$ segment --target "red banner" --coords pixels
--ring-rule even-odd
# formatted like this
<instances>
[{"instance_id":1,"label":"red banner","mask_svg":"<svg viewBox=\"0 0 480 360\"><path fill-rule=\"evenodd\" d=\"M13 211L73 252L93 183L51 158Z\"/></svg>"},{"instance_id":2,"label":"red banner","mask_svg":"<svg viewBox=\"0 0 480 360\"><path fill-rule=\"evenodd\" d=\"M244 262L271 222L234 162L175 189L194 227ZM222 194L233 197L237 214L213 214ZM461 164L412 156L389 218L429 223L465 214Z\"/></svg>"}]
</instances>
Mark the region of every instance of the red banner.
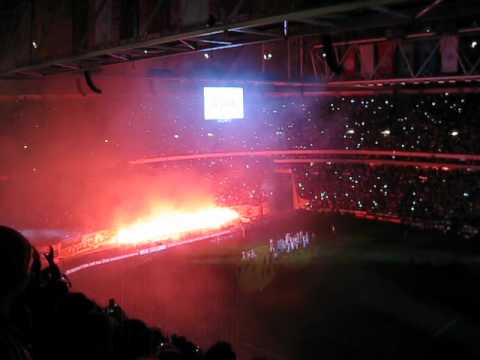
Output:
<instances>
[{"instance_id":1,"label":"red banner","mask_svg":"<svg viewBox=\"0 0 480 360\"><path fill-rule=\"evenodd\" d=\"M396 47L394 41L384 41L386 42L381 42L377 44L378 58L377 73L381 76L388 76L393 74L394 68L394 63L395 51Z\"/></svg>"},{"instance_id":2,"label":"red banner","mask_svg":"<svg viewBox=\"0 0 480 360\"><path fill-rule=\"evenodd\" d=\"M441 61L441 68L443 73L454 73L458 72L458 45L459 43L458 36L454 35L450 35L446 36L443 36L440 41Z\"/></svg>"},{"instance_id":3,"label":"red banner","mask_svg":"<svg viewBox=\"0 0 480 360\"><path fill-rule=\"evenodd\" d=\"M344 75L347 77L354 77L356 68L356 49L353 47L349 47L351 48L347 49L345 55L344 54L343 69Z\"/></svg>"},{"instance_id":4,"label":"red banner","mask_svg":"<svg viewBox=\"0 0 480 360\"><path fill-rule=\"evenodd\" d=\"M373 44L365 44L359 46L361 69L361 73L362 77L366 78L370 78L373 74L374 70L374 49Z\"/></svg>"}]
</instances>

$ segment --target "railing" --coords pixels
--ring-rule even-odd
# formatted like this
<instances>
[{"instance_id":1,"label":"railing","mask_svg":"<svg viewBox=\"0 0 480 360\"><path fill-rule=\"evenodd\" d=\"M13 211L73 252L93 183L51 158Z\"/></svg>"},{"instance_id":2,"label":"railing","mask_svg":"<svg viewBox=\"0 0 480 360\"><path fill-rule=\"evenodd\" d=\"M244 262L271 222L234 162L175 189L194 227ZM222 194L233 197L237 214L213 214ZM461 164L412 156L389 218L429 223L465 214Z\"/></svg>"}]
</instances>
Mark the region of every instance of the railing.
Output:
<instances>
[{"instance_id":1,"label":"railing","mask_svg":"<svg viewBox=\"0 0 480 360\"><path fill-rule=\"evenodd\" d=\"M171 156L163 156L133 160L129 162L132 165L136 165L197 160L260 157L267 158L273 158L275 163L287 163L320 162L354 162L371 163L377 165L385 164L391 166L400 165L405 166L409 164L416 166L420 165L424 166L430 164L439 167L454 167L469 168L472 170L476 170L480 169L480 155L472 154L457 154L401 151L389 150L346 150L324 149L318 149L314 150L280 150L258 151L225 152L211 153L188 154ZM396 159L405 159L400 161ZM438 160L442 161L440 164Z\"/></svg>"},{"instance_id":2,"label":"railing","mask_svg":"<svg viewBox=\"0 0 480 360\"><path fill-rule=\"evenodd\" d=\"M137 249L126 248L125 253L115 256L101 257L100 259L94 260L72 267L66 266L65 274L69 275L73 273L93 267L120 261L134 257L147 255L162 252L173 248L211 239L227 236L233 234L236 229L228 229L222 231L200 236L185 239L185 240L168 243L166 242ZM99 252L100 257L103 252ZM105 249L107 251L112 249Z\"/></svg>"}]
</instances>

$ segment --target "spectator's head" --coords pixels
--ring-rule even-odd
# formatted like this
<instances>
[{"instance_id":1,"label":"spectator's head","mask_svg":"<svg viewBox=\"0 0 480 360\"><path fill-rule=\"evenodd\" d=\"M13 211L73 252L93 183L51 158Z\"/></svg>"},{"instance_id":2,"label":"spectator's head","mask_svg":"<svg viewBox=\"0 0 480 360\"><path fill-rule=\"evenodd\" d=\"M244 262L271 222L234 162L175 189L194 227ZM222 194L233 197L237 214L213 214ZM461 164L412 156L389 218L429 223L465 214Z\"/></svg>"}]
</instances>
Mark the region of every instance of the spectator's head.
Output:
<instances>
[{"instance_id":1,"label":"spectator's head","mask_svg":"<svg viewBox=\"0 0 480 360\"><path fill-rule=\"evenodd\" d=\"M171 336L171 342L174 347L181 353L183 359L188 359L190 360L203 358L199 347L198 347L193 343L182 336L174 335Z\"/></svg>"},{"instance_id":2,"label":"spectator's head","mask_svg":"<svg viewBox=\"0 0 480 360\"><path fill-rule=\"evenodd\" d=\"M108 306L110 307L114 307L116 303L114 298L110 298L108 302Z\"/></svg>"},{"instance_id":3,"label":"spectator's head","mask_svg":"<svg viewBox=\"0 0 480 360\"><path fill-rule=\"evenodd\" d=\"M160 348L158 352L158 359L161 360L180 360L184 359L181 352L173 345L169 343L161 343Z\"/></svg>"},{"instance_id":4,"label":"spectator's head","mask_svg":"<svg viewBox=\"0 0 480 360\"><path fill-rule=\"evenodd\" d=\"M152 327L151 330L152 334L153 344L158 347L161 344L167 342L168 339L166 338L161 329L154 327Z\"/></svg>"},{"instance_id":5,"label":"spectator's head","mask_svg":"<svg viewBox=\"0 0 480 360\"><path fill-rule=\"evenodd\" d=\"M128 319L122 324L123 332L121 340L122 342L121 347L123 348L122 355L129 359L136 359L139 357L146 357L156 352L156 344L153 343L154 339L153 334L143 321L133 319Z\"/></svg>"},{"instance_id":6,"label":"spectator's head","mask_svg":"<svg viewBox=\"0 0 480 360\"><path fill-rule=\"evenodd\" d=\"M57 305L57 310L60 316L65 316L69 319L73 317L82 317L86 314L91 313L100 312L101 308L94 302L88 298L82 293L67 293Z\"/></svg>"},{"instance_id":7,"label":"spectator's head","mask_svg":"<svg viewBox=\"0 0 480 360\"><path fill-rule=\"evenodd\" d=\"M222 341L220 341L211 346L208 350L205 355L206 360L236 360L236 355L232 347L229 343Z\"/></svg>"},{"instance_id":8,"label":"spectator's head","mask_svg":"<svg viewBox=\"0 0 480 360\"><path fill-rule=\"evenodd\" d=\"M15 230L4 226L0 226L0 303L7 301L21 293L25 288L28 282L32 259L32 247L29 242L22 234Z\"/></svg>"}]
</instances>

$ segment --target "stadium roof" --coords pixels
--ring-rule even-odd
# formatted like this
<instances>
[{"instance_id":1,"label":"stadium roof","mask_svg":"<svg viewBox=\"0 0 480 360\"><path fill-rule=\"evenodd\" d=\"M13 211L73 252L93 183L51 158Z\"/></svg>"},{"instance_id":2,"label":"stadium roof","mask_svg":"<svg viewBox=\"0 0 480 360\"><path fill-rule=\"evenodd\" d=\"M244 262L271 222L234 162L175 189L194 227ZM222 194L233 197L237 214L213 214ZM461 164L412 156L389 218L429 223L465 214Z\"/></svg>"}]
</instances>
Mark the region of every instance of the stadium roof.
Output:
<instances>
[{"instance_id":1,"label":"stadium roof","mask_svg":"<svg viewBox=\"0 0 480 360\"><path fill-rule=\"evenodd\" d=\"M3 21L3 37L0 64L0 76L6 78L17 78L34 77L65 72L92 70L105 65L155 57L174 56L187 53L218 50L246 45L282 40L286 37L326 34L349 41L363 37L382 36L401 36L407 33L436 29L442 32L455 31L460 28L476 27L475 18L480 12L480 5L477 1L409 0L323 1L278 1L274 2L245 0L220 2L224 8L214 10L217 16L212 15L212 9L205 10L206 21L183 21L181 27L173 30L156 19L163 13L173 14L174 2L152 1L150 9L139 9L135 27L128 38L112 37L103 42L89 41L98 29L99 22L106 11L112 12L112 0L97 0L95 9L65 11L67 0L56 1L54 9L36 8L32 12L32 3L27 1L18 2L6 1L0 9L0 17ZM74 35L62 42L62 28L68 33L73 31ZM59 41L48 41L49 27ZM56 47L55 51L45 50L42 54L37 47ZM44 31L35 37L35 26L41 26ZM208 4L207 0L190 5ZM106 31L114 31L114 22ZM42 36L45 43L39 43L38 36ZM187 19L192 14L179 14ZM75 25L83 19L83 25ZM75 38L75 33L84 32Z\"/></svg>"}]
</instances>

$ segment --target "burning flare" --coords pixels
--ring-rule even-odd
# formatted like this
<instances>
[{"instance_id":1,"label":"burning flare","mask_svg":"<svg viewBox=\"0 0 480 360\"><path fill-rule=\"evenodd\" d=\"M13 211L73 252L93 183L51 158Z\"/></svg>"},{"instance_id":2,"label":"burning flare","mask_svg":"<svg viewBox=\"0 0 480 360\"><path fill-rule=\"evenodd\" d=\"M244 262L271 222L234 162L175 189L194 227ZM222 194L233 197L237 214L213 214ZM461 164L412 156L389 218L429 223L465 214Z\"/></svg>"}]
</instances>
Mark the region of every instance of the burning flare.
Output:
<instances>
[{"instance_id":1,"label":"burning flare","mask_svg":"<svg viewBox=\"0 0 480 360\"><path fill-rule=\"evenodd\" d=\"M239 219L240 215L234 210L229 208L215 207L211 207L189 212L175 210L158 214L125 227L120 228L114 238L114 242L121 244L133 244L170 239L177 239L186 233L207 230L219 229Z\"/></svg>"}]
</instances>

